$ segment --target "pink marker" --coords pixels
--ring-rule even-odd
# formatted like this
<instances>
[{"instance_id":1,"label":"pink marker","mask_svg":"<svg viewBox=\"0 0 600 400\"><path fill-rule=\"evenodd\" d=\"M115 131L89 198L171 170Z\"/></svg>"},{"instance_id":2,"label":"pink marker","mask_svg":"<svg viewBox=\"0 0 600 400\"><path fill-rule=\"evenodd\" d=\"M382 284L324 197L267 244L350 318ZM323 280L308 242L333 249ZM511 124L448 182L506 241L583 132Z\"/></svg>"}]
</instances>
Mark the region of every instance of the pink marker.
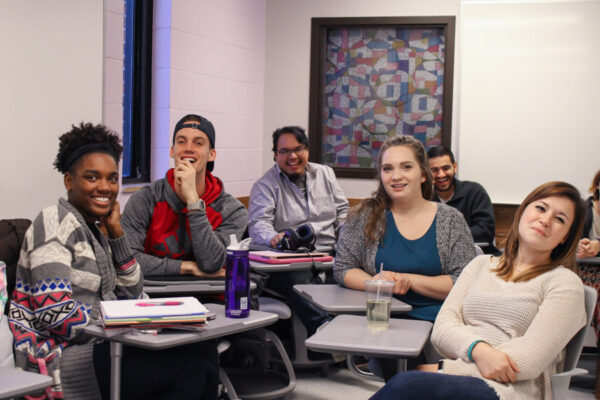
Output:
<instances>
[{"instance_id":1,"label":"pink marker","mask_svg":"<svg viewBox=\"0 0 600 400\"><path fill-rule=\"evenodd\" d=\"M180 301L167 301L163 302L143 302L137 303L134 305L142 307L159 306L176 306L181 305L184 303Z\"/></svg>"}]
</instances>

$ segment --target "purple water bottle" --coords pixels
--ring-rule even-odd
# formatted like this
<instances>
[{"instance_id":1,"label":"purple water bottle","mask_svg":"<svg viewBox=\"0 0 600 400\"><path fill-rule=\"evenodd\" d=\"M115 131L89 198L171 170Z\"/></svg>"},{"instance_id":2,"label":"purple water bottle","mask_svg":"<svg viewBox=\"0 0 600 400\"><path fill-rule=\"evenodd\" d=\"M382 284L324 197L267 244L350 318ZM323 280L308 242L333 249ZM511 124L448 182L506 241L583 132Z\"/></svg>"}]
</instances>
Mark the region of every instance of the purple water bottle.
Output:
<instances>
[{"instance_id":1,"label":"purple water bottle","mask_svg":"<svg viewBox=\"0 0 600 400\"><path fill-rule=\"evenodd\" d=\"M238 244L234 234L232 235L230 245L227 249L226 270L225 301L225 312L227 318L244 318L249 316L249 293L250 289L249 278L249 251L248 247L244 245L246 241Z\"/></svg>"}]
</instances>

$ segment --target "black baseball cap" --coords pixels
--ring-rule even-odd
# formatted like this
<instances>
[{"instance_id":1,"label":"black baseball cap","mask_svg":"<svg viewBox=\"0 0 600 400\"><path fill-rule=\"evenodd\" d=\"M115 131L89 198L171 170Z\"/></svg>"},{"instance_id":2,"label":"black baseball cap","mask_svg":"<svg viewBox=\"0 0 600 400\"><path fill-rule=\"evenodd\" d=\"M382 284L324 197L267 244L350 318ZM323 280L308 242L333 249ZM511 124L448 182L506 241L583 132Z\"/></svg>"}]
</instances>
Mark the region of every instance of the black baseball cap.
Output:
<instances>
[{"instance_id":1,"label":"black baseball cap","mask_svg":"<svg viewBox=\"0 0 600 400\"><path fill-rule=\"evenodd\" d=\"M197 129L205 133L209 139L211 147L211 149L215 149L215 130L213 124L207 119L199 115L195 114L188 114L180 119L175 126L173 134L173 139L172 143L174 146L175 142L176 133L181 129L186 128L190 128ZM207 162L207 170L212 172L214 165L214 161Z\"/></svg>"}]
</instances>

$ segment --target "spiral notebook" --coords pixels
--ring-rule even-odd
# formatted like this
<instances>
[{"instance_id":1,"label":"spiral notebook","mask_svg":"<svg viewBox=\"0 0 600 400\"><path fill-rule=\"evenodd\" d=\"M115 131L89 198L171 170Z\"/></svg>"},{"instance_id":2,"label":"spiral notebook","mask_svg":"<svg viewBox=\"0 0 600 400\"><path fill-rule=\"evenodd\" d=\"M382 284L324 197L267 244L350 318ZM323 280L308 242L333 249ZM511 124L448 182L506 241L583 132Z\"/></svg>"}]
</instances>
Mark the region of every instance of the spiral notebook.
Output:
<instances>
[{"instance_id":1,"label":"spiral notebook","mask_svg":"<svg viewBox=\"0 0 600 400\"><path fill-rule=\"evenodd\" d=\"M100 305L102 316L104 326L117 326L143 324L146 325L158 324L162 325L169 324L205 324L208 311L195 297L168 297L166 298L122 300L110 301L101 301Z\"/></svg>"}]
</instances>

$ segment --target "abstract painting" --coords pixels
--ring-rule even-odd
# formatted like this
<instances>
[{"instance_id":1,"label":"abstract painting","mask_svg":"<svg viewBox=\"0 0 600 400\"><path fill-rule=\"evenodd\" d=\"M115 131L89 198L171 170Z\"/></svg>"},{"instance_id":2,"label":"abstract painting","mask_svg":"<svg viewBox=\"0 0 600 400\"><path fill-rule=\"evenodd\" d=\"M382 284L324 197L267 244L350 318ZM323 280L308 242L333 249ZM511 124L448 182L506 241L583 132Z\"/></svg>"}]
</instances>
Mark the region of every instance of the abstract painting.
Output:
<instances>
[{"instance_id":1,"label":"abstract painting","mask_svg":"<svg viewBox=\"0 0 600 400\"><path fill-rule=\"evenodd\" d=\"M414 18L397 18L392 24L389 18L355 18L313 19L313 55L311 77L311 110L309 131L311 142L311 159L335 168L337 176L358 177L372 177L381 145L390 136L409 135L421 141L427 148L442 144L449 146L451 120L452 68L447 64L454 59L448 57L448 40L451 35L453 48L454 17L442 17L447 21L439 21L440 17ZM453 34L448 34L449 24Z\"/></svg>"}]
</instances>

